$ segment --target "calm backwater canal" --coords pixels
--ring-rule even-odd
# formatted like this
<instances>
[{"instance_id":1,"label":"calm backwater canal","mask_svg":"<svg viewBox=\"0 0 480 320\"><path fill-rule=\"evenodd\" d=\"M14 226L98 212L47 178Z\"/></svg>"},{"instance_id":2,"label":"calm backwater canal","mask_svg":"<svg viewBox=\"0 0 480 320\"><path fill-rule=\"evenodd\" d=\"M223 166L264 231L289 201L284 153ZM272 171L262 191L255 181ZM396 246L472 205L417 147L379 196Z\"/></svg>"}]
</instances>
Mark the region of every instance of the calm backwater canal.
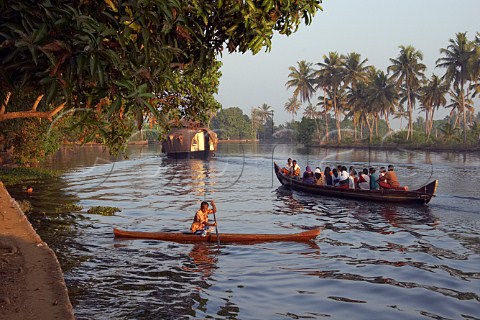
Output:
<instances>
[{"instance_id":1,"label":"calm backwater canal","mask_svg":"<svg viewBox=\"0 0 480 320\"><path fill-rule=\"evenodd\" d=\"M37 211L29 217L44 240L56 251L64 272L77 319L320 319L480 319L480 190L477 186L480 155L471 154L369 150L299 149L288 145L220 144L217 156L209 162L197 161L171 161L160 155L158 146L131 147L129 160L113 161L98 147L84 147L58 153L51 161L51 166L68 169L60 181L38 183L30 200ZM352 165L357 168L395 164L401 183L414 188L434 179L439 179L437 195L427 207L402 206L316 197L282 188L272 172L273 160L283 165L288 157L296 158L301 166ZM118 240L113 238L112 227L144 231L187 230L201 201L213 199L217 202L219 231L242 233L289 233L317 227L324 228L319 237L312 243L269 243L246 245L182 244L145 240ZM91 206L115 206L122 210L113 217L85 214ZM71 212L61 206L72 201L82 206L82 210Z\"/></svg>"}]
</instances>

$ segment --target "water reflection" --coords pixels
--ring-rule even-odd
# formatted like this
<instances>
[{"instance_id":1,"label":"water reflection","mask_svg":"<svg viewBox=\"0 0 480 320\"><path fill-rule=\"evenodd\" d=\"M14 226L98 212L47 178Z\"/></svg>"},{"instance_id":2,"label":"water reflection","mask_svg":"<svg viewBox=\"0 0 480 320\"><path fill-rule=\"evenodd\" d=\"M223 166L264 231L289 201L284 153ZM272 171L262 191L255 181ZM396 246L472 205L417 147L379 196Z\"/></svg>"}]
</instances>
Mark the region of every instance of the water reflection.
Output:
<instances>
[{"instance_id":1,"label":"water reflection","mask_svg":"<svg viewBox=\"0 0 480 320\"><path fill-rule=\"evenodd\" d=\"M190 267L186 266L183 269L199 274L202 280L206 281L209 280L212 275L214 270L217 268L216 265L218 258L219 253L219 249L214 247L211 243L200 243L193 245L192 249L188 255L195 266Z\"/></svg>"}]
</instances>

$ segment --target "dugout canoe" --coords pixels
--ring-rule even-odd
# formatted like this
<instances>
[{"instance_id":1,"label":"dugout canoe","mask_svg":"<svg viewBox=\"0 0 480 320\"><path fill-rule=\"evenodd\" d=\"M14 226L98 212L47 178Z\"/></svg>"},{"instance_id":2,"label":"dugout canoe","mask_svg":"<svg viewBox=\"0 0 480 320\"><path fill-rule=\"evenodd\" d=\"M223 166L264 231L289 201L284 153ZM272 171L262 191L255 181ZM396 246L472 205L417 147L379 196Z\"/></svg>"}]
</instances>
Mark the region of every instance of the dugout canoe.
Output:
<instances>
[{"instance_id":1,"label":"dugout canoe","mask_svg":"<svg viewBox=\"0 0 480 320\"><path fill-rule=\"evenodd\" d=\"M329 186L306 184L301 181L303 180L294 179L283 174L280 167L274 162L274 171L278 179L282 185L293 190L300 191L314 195L349 199L394 203L422 205L427 205L435 194L438 183L437 179L417 189L408 191L402 190L387 189L377 190L347 189Z\"/></svg>"},{"instance_id":2,"label":"dugout canoe","mask_svg":"<svg viewBox=\"0 0 480 320\"><path fill-rule=\"evenodd\" d=\"M289 241L304 242L312 240L320 234L321 229L315 229L298 233L288 234L243 234L219 233L220 243L251 243L268 242ZM123 230L114 228L114 236L120 238L143 239L149 239L184 243L207 242L217 242L217 237L215 232L210 233L206 237L188 232L147 232Z\"/></svg>"}]
</instances>

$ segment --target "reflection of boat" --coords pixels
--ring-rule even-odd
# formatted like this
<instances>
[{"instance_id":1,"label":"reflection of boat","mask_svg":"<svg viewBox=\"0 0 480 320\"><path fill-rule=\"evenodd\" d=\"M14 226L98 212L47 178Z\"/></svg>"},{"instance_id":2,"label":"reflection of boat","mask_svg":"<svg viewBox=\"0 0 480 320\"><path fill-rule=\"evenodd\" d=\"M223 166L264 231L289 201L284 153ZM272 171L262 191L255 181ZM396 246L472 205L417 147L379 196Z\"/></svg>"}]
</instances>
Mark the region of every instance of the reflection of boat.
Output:
<instances>
[{"instance_id":1,"label":"reflection of boat","mask_svg":"<svg viewBox=\"0 0 480 320\"><path fill-rule=\"evenodd\" d=\"M302 242L311 240L320 234L321 229L316 229L312 230L306 231L300 233L288 234L240 234L220 233L219 236L221 243L231 243L235 242L248 243L271 242L276 241L293 241ZM217 238L216 233L213 232L204 237L200 235L187 232L179 232L175 233L171 232L146 232L122 230L114 228L114 233L115 237L146 239L151 239L184 243L199 242L217 242Z\"/></svg>"},{"instance_id":2,"label":"reflection of boat","mask_svg":"<svg viewBox=\"0 0 480 320\"><path fill-rule=\"evenodd\" d=\"M274 170L277 177L281 184L294 190L301 191L315 195L328 196L358 200L362 200L386 202L413 204L427 204L434 195L439 180L435 180L426 185L414 190L409 191L388 189L378 190L347 189L329 186L305 184L300 180L294 179L283 174L280 167L274 162Z\"/></svg>"},{"instance_id":3,"label":"reflection of boat","mask_svg":"<svg viewBox=\"0 0 480 320\"><path fill-rule=\"evenodd\" d=\"M217 147L218 141L216 133L196 122L192 122L182 121L179 126L173 128L162 142L162 152L166 153L168 158L181 159L189 159L191 158L204 159L208 160L214 153Z\"/></svg>"}]
</instances>

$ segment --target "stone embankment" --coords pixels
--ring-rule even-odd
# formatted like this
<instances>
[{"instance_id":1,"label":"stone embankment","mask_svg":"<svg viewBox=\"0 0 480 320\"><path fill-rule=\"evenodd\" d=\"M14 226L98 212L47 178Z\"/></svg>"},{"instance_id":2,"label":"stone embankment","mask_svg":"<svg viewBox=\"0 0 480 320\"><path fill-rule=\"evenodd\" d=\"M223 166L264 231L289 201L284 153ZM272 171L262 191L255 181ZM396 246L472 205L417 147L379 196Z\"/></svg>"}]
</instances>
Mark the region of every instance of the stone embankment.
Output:
<instances>
[{"instance_id":1,"label":"stone embankment","mask_svg":"<svg viewBox=\"0 0 480 320\"><path fill-rule=\"evenodd\" d=\"M9 194L0 181L0 320L52 320L57 319L62 320L75 319L60 265L53 251L37 234L15 201Z\"/></svg>"}]
</instances>

